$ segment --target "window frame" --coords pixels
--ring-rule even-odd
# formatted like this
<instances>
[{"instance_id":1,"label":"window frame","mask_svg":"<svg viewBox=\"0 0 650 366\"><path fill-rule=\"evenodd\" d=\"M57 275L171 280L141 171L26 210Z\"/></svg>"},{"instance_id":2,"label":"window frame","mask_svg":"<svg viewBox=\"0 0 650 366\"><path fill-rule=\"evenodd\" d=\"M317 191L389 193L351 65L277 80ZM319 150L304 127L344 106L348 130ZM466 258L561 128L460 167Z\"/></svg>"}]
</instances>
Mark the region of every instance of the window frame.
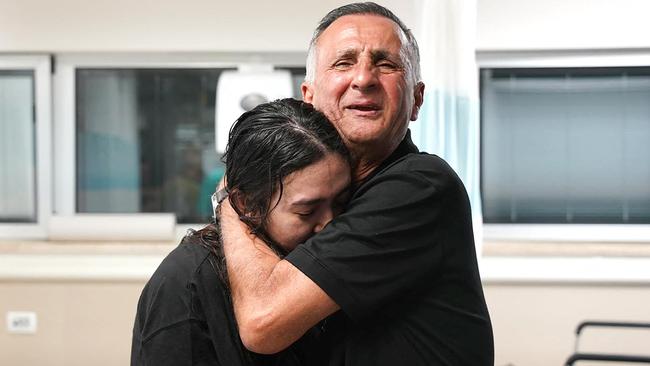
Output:
<instances>
[{"instance_id":1,"label":"window frame","mask_svg":"<svg viewBox=\"0 0 650 366\"><path fill-rule=\"evenodd\" d=\"M52 159L51 152L52 130L52 92L51 57L47 55L36 54L32 55L0 55L0 70L30 70L34 72L34 103L35 133L34 137L36 185L35 196L36 204L36 221L25 223L0 222L0 239L43 239L47 237L48 225L52 210Z\"/></svg>"},{"instance_id":2,"label":"window frame","mask_svg":"<svg viewBox=\"0 0 650 366\"><path fill-rule=\"evenodd\" d=\"M293 68L305 66L306 53L298 52L268 53L250 53L246 52L236 53L155 53L65 53L56 55L56 67L54 75L54 119L56 128L54 138L54 155L56 163L54 171L54 211L56 215L67 216L81 215L76 210L76 79L76 70L82 68L123 69L199 69L222 68L240 68L259 64ZM176 224L177 237L181 237L190 228L198 228L206 223ZM144 220L153 214L139 213L137 214L110 214L119 217L124 217L133 220Z\"/></svg>"},{"instance_id":3,"label":"window frame","mask_svg":"<svg viewBox=\"0 0 650 366\"><path fill-rule=\"evenodd\" d=\"M483 234L486 241L588 242L627 242L650 243L650 224L493 224L483 223ZM627 67L650 66L650 50L567 50L563 51L476 51L478 71L484 68L559 68L582 67Z\"/></svg>"}]
</instances>

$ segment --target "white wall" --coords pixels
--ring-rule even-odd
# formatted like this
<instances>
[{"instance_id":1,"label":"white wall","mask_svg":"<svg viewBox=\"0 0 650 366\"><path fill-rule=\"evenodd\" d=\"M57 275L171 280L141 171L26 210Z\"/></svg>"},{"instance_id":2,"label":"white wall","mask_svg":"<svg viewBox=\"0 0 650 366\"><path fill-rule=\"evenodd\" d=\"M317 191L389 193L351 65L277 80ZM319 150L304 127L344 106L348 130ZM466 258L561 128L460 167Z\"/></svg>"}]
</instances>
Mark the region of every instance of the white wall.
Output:
<instances>
[{"instance_id":1,"label":"white wall","mask_svg":"<svg viewBox=\"0 0 650 366\"><path fill-rule=\"evenodd\" d=\"M0 0L0 52L51 52L190 51L194 52L249 51L304 51L314 25L328 10L348 2L344 0L303 1L297 0L262 1L172 0L55 0ZM650 48L650 22L646 20L650 11L650 0L477 0L477 50L550 50L585 49ZM377 0L393 10L411 27L417 27L418 3L425 0Z\"/></svg>"},{"instance_id":2,"label":"white wall","mask_svg":"<svg viewBox=\"0 0 650 366\"><path fill-rule=\"evenodd\" d=\"M260 0L247 1L215 0L43 0L0 0L0 52L41 52L191 51L195 52L210 51L305 51L313 29L320 18L333 8L349 2L344 0L321 0L317 1L283 0L270 1ZM377 2L390 8L408 24L414 24L415 0L381 0Z\"/></svg>"},{"instance_id":3,"label":"white wall","mask_svg":"<svg viewBox=\"0 0 650 366\"><path fill-rule=\"evenodd\" d=\"M584 49L642 48L650 48L650 22L647 17L650 12L650 1L642 0L478 0L477 50L551 50Z\"/></svg>"}]
</instances>

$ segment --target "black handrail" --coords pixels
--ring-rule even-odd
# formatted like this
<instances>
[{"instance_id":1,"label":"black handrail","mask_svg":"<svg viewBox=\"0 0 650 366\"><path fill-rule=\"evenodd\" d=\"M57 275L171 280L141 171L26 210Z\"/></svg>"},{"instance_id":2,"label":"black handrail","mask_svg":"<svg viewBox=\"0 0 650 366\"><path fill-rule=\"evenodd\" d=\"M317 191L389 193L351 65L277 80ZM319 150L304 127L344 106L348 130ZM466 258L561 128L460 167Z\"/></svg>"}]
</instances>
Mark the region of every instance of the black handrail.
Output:
<instances>
[{"instance_id":1,"label":"black handrail","mask_svg":"<svg viewBox=\"0 0 650 366\"><path fill-rule=\"evenodd\" d=\"M576 330L576 334L579 335L583 328L594 326L601 327L613 327L636 328L650 328L650 323L628 322L615 322L593 321L584 321L578 325Z\"/></svg>"},{"instance_id":2,"label":"black handrail","mask_svg":"<svg viewBox=\"0 0 650 366\"><path fill-rule=\"evenodd\" d=\"M576 336L575 353L568 358L564 366L572 366L577 361L602 361L617 362L640 363L650 363L650 356L640 355L634 355L586 353L582 353L578 352L578 346L580 335L583 329L589 327L608 327L631 328L643 328L650 329L650 323L633 322L617 321L619 322L607 321L583 321L576 327Z\"/></svg>"},{"instance_id":3,"label":"black handrail","mask_svg":"<svg viewBox=\"0 0 650 366\"><path fill-rule=\"evenodd\" d=\"M650 363L650 356L621 355L613 354L597 354L577 353L570 356L565 365L568 366L572 366L577 361L602 361L617 362L640 363Z\"/></svg>"}]
</instances>

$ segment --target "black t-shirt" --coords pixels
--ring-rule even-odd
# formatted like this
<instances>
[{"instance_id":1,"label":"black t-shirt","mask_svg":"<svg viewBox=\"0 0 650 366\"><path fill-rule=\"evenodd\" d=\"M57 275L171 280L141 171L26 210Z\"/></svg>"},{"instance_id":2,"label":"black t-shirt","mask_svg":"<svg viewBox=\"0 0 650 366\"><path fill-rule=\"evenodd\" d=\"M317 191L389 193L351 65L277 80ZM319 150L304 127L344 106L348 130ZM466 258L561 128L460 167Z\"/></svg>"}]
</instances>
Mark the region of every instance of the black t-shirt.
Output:
<instances>
[{"instance_id":1,"label":"black t-shirt","mask_svg":"<svg viewBox=\"0 0 650 366\"><path fill-rule=\"evenodd\" d=\"M240 339L228 289L226 273L222 253L218 249L215 253L199 244L201 231L189 234L162 262L144 288L139 301L133 332L131 366L150 366L217 365L228 366L251 365L277 365L287 366L312 365L324 361L323 356L314 347L317 336L315 328L288 349L277 354L268 356L255 354L245 349Z\"/></svg>"},{"instance_id":2,"label":"black t-shirt","mask_svg":"<svg viewBox=\"0 0 650 366\"><path fill-rule=\"evenodd\" d=\"M407 136L394 153L369 177L355 191L346 212L334 219L325 229L288 255L287 259L315 282L340 306L347 317L343 322L345 339L332 365L358 366L363 365L450 365L482 366L493 365L493 338L491 324L483 293L477 266L469 201L462 182L449 166L437 156L419 152Z\"/></svg>"}]
</instances>

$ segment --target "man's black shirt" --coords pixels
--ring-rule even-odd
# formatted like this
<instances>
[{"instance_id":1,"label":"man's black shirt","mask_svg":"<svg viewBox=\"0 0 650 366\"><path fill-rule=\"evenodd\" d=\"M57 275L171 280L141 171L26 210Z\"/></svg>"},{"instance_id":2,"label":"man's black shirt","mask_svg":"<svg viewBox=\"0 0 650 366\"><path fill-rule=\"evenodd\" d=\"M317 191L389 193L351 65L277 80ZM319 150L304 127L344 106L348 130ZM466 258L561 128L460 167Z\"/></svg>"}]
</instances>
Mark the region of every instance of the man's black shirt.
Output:
<instances>
[{"instance_id":1,"label":"man's black shirt","mask_svg":"<svg viewBox=\"0 0 650 366\"><path fill-rule=\"evenodd\" d=\"M493 366L493 334L477 266L469 201L462 182L449 166L437 156L419 152L407 136L394 153L357 188L345 213L334 219L324 230L288 255L287 259L315 282L341 307L345 317L333 322L344 336L344 342L333 351L332 365L358 366L363 365L416 365Z\"/></svg>"}]
</instances>

